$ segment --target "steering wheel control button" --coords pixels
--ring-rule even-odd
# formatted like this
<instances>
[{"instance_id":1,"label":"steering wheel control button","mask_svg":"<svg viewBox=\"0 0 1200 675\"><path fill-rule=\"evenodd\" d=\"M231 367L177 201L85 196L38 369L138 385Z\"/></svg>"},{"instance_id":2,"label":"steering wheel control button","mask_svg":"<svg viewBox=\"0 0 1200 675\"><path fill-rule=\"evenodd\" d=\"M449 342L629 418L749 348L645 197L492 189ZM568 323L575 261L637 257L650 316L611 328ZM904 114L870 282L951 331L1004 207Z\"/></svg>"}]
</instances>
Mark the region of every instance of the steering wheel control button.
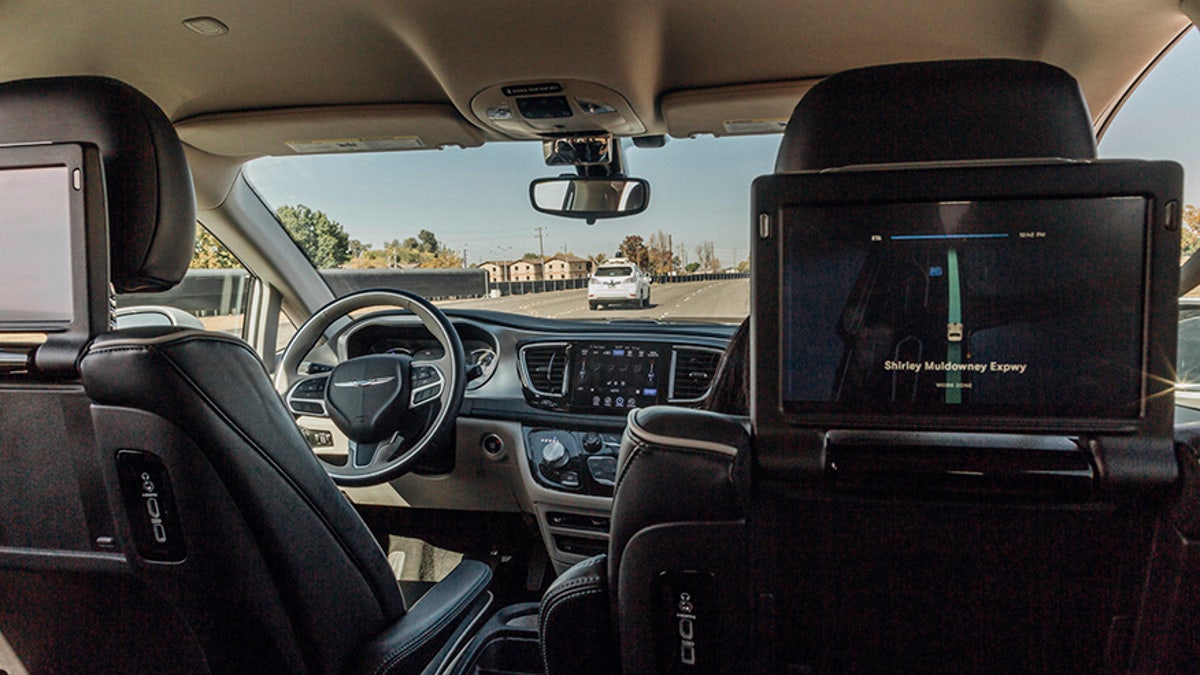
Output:
<instances>
[{"instance_id":1,"label":"steering wheel control button","mask_svg":"<svg viewBox=\"0 0 1200 675\"><path fill-rule=\"evenodd\" d=\"M168 472L158 457L150 453L131 450L119 450L115 456L120 487L135 546L140 556L145 560L160 562L180 562L186 558L186 548Z\"/></svg>"},{"instance_id":2,"label":"steering wheel control button","mask_svg":"<svg viewBox=\"0 0 1200 675\"><path fill-rule=\"evenodd\" d=\"M414 408L434 400L442 394L444 382L444 378L441 373L436 367L424 365L413 365L410 378L412 392L410 406Z\"/></svg>"},{"instance_id":3,"label":"steering wheel control button","mask_svg":"<svg viewBox=\"0 0 1200 675\"><path fill-rule=\"evenodd\" d=\"M286 398L287 404L292 413L298 415L308 415L323 416L327 414L324 402L329 378L325 376L320 376L303 379L296 383L288 393Z\"/></svg>"},{"instance_id":4,"label":"steering wheel control button","mask_svg":"<svg viewBox=\"0 0 1200 675\"><path fill-rule=\"evenodd\" d=\"M328 381L328 377L314 377L302 381L298 383L293 391L294 398L313 399L323 399Z\"/></svg>"},{"instance_id":5,"label":"steering wheel control button","mask_svg":"<svg viewBox=\"0 0 1200 675\"><path fill-rule=\"evenodd\" d=\"M320 415L324 414L324 407L319 403L294 400L290 402L290 406L293 412L309 415Z\"/></svg>"}]
</instances>

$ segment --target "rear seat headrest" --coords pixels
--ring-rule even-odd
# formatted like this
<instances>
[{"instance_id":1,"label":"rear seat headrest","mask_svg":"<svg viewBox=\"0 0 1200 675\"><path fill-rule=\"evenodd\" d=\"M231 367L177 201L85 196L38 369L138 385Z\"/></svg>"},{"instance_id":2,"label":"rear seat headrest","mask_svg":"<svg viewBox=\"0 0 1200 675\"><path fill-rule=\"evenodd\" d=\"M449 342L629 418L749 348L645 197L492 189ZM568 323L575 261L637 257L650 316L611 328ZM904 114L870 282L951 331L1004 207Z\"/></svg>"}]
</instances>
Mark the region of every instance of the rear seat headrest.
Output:
<instances>
[{"instance_id":1,"label":"rear seat headrest","mask_svg":"<svg viewBox=\"0 0 1200 675\"><path fill-rule=\"evenodd\" d=\"M180 140L168 118L154 102L133 87L106 77L62 77L14 81L0 84L0 144L51 142L96 144L103 158L109 220L111 279L117 292L159 291L171 288L183 277L192 256L196 219L192 180Z\"/></svg>"},{"instance_id":2,"label":"rear seat headrest","mask_svg":"<svg viewBox=\"0 0 1200 675\"><path fill-rule=\"evenodd\" d=\"M1090 115L1078 83L1064 70L1046 63L1001 59L909 63L863 68L834 74L816 85L801 99L789 120L776 162L776 173L854 165L934 161L1052 157L1080 159L1096 157L1096 144Z\"/></svg>"}]
</instances>

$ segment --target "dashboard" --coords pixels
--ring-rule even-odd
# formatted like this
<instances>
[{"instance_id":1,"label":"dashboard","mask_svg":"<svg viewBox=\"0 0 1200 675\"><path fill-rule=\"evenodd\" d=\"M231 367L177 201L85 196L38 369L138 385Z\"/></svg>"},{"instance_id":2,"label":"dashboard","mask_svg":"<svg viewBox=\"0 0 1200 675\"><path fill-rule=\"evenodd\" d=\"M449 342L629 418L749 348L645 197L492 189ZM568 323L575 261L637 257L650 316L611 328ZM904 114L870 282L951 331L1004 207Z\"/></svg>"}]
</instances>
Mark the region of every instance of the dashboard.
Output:
<instances>
[{"instance_id":1,"label":"dashboard","mask_svg":"<svg viewBox=\"0 0 1200 675\"><path fill-rule=\"evenodd\" d=\"M453 469L449 475L408 474L383 487L347 490L355 502L471 510L518 510L535 515L552 561L560 571L582 558L605 550L619 447L627 415L635 408L661 404L703 406L734 326L717 324L669 324L641 321L607 323L540 319L483 310L450 310L446 312L462 341L469 365L478 365L477 375L468 381L457 425ZM383 311L357 320L330 339L329 345L340 360L369 354L405 353L417 361L441 358L444 349L412 314ZM345 440L328 419L305 414L312 409L288 400L315 452L334 455L345 452ZM329 364L315 364L307 372L319 372Z\"/></svg>"}]
</instances>

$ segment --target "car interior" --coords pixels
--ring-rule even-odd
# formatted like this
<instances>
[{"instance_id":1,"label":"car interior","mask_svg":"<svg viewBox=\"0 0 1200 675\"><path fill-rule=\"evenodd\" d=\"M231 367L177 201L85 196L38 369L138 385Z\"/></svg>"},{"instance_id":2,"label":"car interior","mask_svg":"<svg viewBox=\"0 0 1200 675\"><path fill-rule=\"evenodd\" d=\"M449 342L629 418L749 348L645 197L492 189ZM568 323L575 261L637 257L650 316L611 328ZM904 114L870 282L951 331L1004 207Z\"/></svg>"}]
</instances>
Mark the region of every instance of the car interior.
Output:
<instances>
[{"instance_id":1,"label":"car interior","mask_svg":"<svg viewBox=\"0 0 1200 675\"><path fill-rule=\"evenodd\" d=\"M1180 298L1200 282L1200 264L1180 257L1188 232L1184 166L1168 157L1102 158L1097 140L1154 67L1192 32L1193 3L1115 1L1094 7L1054 0L1014 10L979 1L847 8L787 3L558 3L553 7L362 0L301 9L286 3L0 5L0 445L0 673L118 672L604 673L1029 672L1193 672L1200 663L1200 420L1175 398ZM482 145L527 147L553 173L517 196L529 214L611 232L677 204L666 185L631 176L638 150L744 134L764 137L773 152L760 175L739 185L746 268L659 272L641 260L632 305L597 314L586 271L577 287L447 291L479 271L463 252L460 275L441 268L317 269L269 195L260 158L479 152ZM177 307L202 248L200 224L248 270L241 327ZM518 311L563 297L583 318ZM668 320L685 302L708 306L720 320Z\"/></svg>"}]
</instances>

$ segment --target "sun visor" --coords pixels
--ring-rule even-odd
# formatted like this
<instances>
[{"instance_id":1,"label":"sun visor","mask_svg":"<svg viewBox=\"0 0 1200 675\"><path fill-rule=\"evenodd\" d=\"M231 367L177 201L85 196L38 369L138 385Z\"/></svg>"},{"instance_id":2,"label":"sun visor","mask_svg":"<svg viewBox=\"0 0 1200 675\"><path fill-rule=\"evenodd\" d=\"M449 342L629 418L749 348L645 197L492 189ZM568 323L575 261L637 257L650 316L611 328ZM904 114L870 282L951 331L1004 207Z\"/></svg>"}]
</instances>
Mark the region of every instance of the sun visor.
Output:
<instances>
[{"instance_id":1,"label":"sun visor","mask_svg":"<svg viewBox=\"0 0 1200 675\"><path fill-rule=\"evenodd\" d=\"M432 104L309 107L206 115L187 119L175 125L182 140L191 146L215 155L240 157L430 149L448 146L472 147L482 145L482 133L463 119L452 106Z\"/></svg>"},{"instance_id":2,"label":"sun visor","mask_svg":"<svg viewBox=\"0 0 1200 675\"><path fill-rule=\"evenodd\" d=\"M716 136L782 133L797 102L819 79L805 80L680 91L668 94L662 100L662 111L670 136L683 138L701 134L710 134Z\"/></svg>"}]
</instances>

